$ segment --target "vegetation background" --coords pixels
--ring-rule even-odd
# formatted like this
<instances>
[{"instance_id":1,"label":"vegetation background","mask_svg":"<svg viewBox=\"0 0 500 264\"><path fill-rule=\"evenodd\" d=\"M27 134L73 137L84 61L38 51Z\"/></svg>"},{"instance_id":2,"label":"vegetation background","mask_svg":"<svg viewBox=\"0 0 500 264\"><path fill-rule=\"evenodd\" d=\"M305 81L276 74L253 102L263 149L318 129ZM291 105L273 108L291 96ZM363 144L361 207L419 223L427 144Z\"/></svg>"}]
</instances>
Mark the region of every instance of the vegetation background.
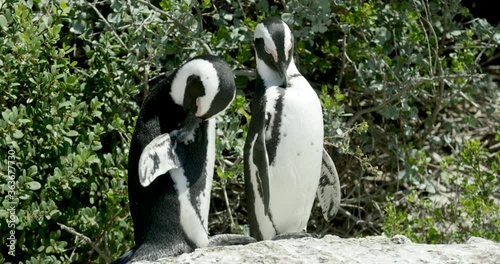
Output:
<instances>
[{"instance_id":1,"label":"vegetation background","mask_svg":"<svg viewBox=\"0 0 500 264\"><path fill-rule=\"evenodd\" d=\"M342 208L333 222L327 224L315 205L308 231L345 237L404 234L416 242L431 243L461 242L473 235L500 241L500 91L498 87L500 76L500 35L497 14L472 15L474 1L405 0L401 1L366 0L216 1L158 1L102 0L98 1L0 0L0 186L0 231L2 239L0 262L29 263L103 263L115 259L132 246L133 232L128 207L126 167L130 141L140 104L155 78L174 69L188 58L207 53L222 56L234 68L239 94L228 111L218 118L217 158L210 214L210 233L246 233L247 229L242 170L242 148L251 114L248 105L252 98L255 63L252 44L252 32L257 22L267 16L280 16L293 28L296 39L295 54L300 70L318 92L324 106L325 142L337 166L342 186ZM15 233L15 257L9 255L8 238L13 229ZM15 228L8 225L12 204L15 208ZM13 196L9 191L10 186L16 190Z\"/></svg>"}]
</instances>

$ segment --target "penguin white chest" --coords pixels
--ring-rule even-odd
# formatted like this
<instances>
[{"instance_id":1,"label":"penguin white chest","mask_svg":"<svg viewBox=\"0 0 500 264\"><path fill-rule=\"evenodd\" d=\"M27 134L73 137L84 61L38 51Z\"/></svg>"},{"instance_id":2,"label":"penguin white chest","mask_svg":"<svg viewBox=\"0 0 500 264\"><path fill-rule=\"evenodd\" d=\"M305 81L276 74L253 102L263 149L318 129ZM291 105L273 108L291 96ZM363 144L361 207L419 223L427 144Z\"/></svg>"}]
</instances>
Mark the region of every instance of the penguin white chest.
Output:
<instances>
[{"instance_id":1,"label":"penguin white chest","mask_svg":"<svg viewBox=\"0 0 500 264\"><path fill-rule=\"evenodd\" d=\"M303 77L297 77L292 80L290 87L284 88L271 87L266 92L267 101L266 110L270 119L266 131L266 140L268 144L268 150L275 147L276 151L274 159L270 158L270 208L272 220L278 233L291 232L299 232L305 230L310 214L319 181L321 167L323 143L323 127L322 110L318 96ZM277 144L270 147L269 144Z\"/></svg>"},{"instance_id":2,"label":"penguin white chest","mask_svg":"<svg viewBox=\"0 0 500 264\"><path fill-rule=\"evenodd\" d=\"M187 237L199 247L205 247L209 244L208 235L208 217L210 201L210 197L215 159L215 119L210 119L205 122L208 122L207 133L207 138L208 142L207 147L207 154L204 171L199 172L205 175L205 177L201 177L205 180L204 188L199 192L195 198L195 204L192 203L191 193L189 189L190 184L184 174L184 169L180 168L174 169L170 171L171 176L178 194L178 198L180 206L180 219L181 225Z\"/></svg>"}]
</instances>

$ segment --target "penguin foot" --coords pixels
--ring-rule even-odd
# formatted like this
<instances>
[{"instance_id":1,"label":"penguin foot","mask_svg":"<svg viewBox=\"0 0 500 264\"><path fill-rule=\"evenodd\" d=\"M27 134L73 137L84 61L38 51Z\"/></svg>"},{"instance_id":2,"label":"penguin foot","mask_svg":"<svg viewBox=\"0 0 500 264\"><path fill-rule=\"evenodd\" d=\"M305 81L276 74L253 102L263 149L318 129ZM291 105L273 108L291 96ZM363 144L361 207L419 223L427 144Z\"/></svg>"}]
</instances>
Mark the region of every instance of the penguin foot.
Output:
<instances>
[{"instance_id":1,"label":"penguin foot","mask_svg":"<svg viewBox=\"0 0 500 264\"><path fill-rule=\"evenodd\" d=\"M244 235L232 234L221 234L219 235L215 235L211 237L210 236L209 243L208 247L219 246L244 245L252 243L257 242L255 238L248 236Z\"/></svg>"},{"instance_id":2,"label":"penguin foot","mask_svg":"<svg viewBox=\"0 0 500 264\"><path fill-rule=\"evenodd\" d=\"M135 247L133 247L133 248L125 253L120 257L111 263L112 264L126 264L130 262L134 256L135 252L137 248Z\"/></svg>"},{"instance_id":3,"label":"penguin foot","mask_svg":"<svg viewBox=\"0 0 500 264\"><path fill-rule=\"evenodd\" d=\"M321 237L320 236L316 234L311 233L299 232L289 232L285 233L279 234L272 238L272 240L292 239L298 239L306 237L317 238Z\"/></svg>"}]
</instances>

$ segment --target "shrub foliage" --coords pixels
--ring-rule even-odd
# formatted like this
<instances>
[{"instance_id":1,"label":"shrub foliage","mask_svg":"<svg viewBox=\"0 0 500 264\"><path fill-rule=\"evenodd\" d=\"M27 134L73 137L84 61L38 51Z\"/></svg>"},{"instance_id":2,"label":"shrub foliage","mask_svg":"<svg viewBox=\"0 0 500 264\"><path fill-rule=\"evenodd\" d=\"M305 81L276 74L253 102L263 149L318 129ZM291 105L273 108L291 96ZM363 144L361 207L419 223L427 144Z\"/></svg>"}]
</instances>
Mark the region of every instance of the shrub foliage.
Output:
<instances>
[{"instance_id":1,"label":"shrub foliage","mask_svg":"<svg viewBox=\"0 0 500 264\"><path fill-rule=\"evenodd\" d=\"M500 124L497 62L500 39L498 27L481 18L473 18L459 1L328 1L144 1L108 0L96 2L82 1L0 1L0 150L1 186L0 231L3 240L0 260L27 263L110 262L131 247L133 239L126 183L127 158L131 135L141 102L157 76L171 71L188 58L205 53L223 56L235 71L239 95L226 113L217 117L217 155L209 225L210 233L248 233L243 189L242 150L251 114L248 106L253 94L255 60L252 45L252 31L258 21L267 16L280 16L294 29L296 40L295 56L300 69L318 92L324 108L325 142L337 166L342 186L342 207L334 222L326 223L315 205L309 225L310 231L347 237L381 234L405 234L417 242L436 243L461 242L472 236L480 236L499 241L500 209Z\"/></svg>"}]
</instances>

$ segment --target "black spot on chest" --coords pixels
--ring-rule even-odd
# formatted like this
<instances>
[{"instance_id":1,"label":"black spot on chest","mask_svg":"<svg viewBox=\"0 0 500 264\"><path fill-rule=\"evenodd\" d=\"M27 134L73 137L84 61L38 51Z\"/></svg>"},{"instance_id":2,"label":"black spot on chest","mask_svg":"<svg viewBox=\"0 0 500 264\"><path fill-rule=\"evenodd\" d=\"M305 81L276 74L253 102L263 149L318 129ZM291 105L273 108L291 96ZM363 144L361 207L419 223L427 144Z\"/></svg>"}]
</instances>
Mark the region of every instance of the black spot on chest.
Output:
<instances>
[{"instance_id":1,"label":"black spot on chest","mask_svg":"<svg viewBox=\"0 0 500 264\"><path fill-rule=\"evenodd\" d=\"M269 162L270 165L273 165L275 160L276 156L277 147L281 139L281 137L286 135L286 131L281 131L282 123L283 116L287 116L283 112L284 107L284 103L285 89L278 89L279 94L274 106L275 111L275 115L272 119L270 113L267 114L267 118L266 122L267 126L267 129L271 129L271 138L266 140L266 146L268 154Z\"/></svg>"}]
</instances>

